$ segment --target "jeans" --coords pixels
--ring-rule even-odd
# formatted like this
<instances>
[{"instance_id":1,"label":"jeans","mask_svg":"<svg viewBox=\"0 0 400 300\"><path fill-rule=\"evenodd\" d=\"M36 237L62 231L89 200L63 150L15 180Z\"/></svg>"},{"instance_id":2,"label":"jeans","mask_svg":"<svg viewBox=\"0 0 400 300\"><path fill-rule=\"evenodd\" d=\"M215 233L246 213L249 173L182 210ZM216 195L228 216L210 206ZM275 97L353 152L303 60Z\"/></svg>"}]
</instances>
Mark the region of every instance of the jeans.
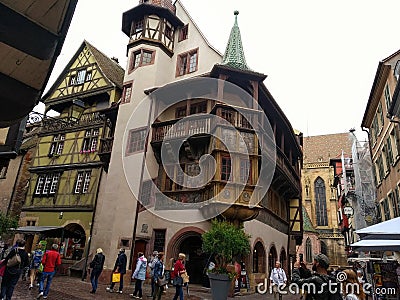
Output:
<instances>
[{"instance_id":1,"label":"jeans","mask_svg":"<svg viewBox=\"0 0 400 300\"><path fill-rule=\"evenodd\" d=\"M158 286L158 284L155 284L155 289L152 300L160 300L164 290L165 286Z\"/></svg>"},{"instance_id":2,"label":"jeans","mask_svg":"<svg viewBox=\"0 0 400 300\"><path fill-rule=\"evenodd\" d=\"M14 269L14 268L9 271L7 268L2 279L1 286L1 291L0 298L2 299L11 300L11 298L13 294L14 289L18 281L21 274L21 270L19 269Z\"/></svg>"},{"instance_id":3,"label":"jeans","mask_svg":"<svg viewBox=\"0 0 400 300\"><path fill-rule=\"evenodd\" d=\"M102 271L101 269L92 269L90 277L91 282L92 286L92 291L96 292L98 285L98 279Z\"/></svg>"},{"instance_id":4,"label":"jeans","mask_svg":"<svg viewBox=\"0 0 400 300\"><path fill-rule=\"evenodd\" d=\"M143 297L142 296L142 284L143 280L137 279L135 279L135 287L133 295L136 296L138 293L139 298Z\"/></svg>"},{"instance_id":5,"label":"jeans","mask_svg":"<svg viewBox=\"0 0 400 300\"><path fill-rule=\"evenodd\" d=\"M122 291L123 289L123 275L125 274L120 274L120 280L119 287L119 291ZM114 282L112 282L110 286L110 289L114 289L114 287L116 283Z\"/></svg>"},{"instance_id":6,"label":"jeans","mask_svg":"<svg viewBox=\"0 0 400 300\"><path fill-rule=\"evenodd\" d=\"M42 272L42 274L39 287L39 292L43 292L43 295L46 296L48 295L50 289L51 283L56 272L57 271L52 271L54 272ZM44 282L47 278L47 281L45 289L44 288Z\"/></svg>"},{"instance_id":7,"label":"jeans","mask_svg":"<svg viewBox=\"0 0 400 300\"><path fill-rule=\"evenodd\" d=\"M184 300L183 293L183 286L176 286L176 292L174 297L173 300L177 300L178 298L179 295L180 300Z\"/></svg>"}]
</instances>

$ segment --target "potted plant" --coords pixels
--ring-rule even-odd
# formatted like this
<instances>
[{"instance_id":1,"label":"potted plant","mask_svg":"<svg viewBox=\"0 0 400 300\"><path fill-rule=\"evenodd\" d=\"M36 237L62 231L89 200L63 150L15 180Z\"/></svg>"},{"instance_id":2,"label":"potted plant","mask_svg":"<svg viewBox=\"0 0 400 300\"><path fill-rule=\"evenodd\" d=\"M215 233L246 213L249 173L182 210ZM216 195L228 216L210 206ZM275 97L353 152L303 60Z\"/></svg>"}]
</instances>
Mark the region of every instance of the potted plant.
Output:
<instances>
[{"instance_id":1,"label":"potted plant","mask_svg":"<svg viewBox=\"0 0 400 300\"><path fill-rule=\"evenodd\" d=\"M203 251L211 255L215 255L215 269L209 270L208 274L210 282L212 297L215 300L227 299L231 283L236 274L233 270L235 268L229 268L228 265L232 264L234 257L248 254L250 251L250 245L249 240L250 236L245 233L242 228L237 227L229 222L223 221L213 220L210 230L202 235L202 243Z\"/></svg>"}]
</instances>

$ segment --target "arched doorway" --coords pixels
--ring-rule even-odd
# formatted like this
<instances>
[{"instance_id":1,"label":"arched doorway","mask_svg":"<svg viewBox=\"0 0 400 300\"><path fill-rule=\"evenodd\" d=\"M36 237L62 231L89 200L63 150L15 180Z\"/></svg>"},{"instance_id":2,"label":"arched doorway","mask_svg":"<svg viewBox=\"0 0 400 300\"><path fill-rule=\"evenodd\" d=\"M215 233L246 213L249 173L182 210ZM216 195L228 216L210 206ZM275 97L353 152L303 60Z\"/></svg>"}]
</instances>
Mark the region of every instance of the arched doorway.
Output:
<instances>
[{"instance_id":1,"label":"arched doorway","mask_svg":"<svg viewBox=\"0 0 400 300\"><path fill-rule=\"evenodd\" d=\"M82 259L86 242L86 235L84 230L82 226L76 223L71 223L65 226L66 231L74 233L74 237L68 237L64 238L61 246L60 253L67 259L78 260Z\"/></svg>"},{"instance_id":2,"label":"arched doorway","mask_svg":"<svg viewBox=\"0 0 400 300\"><path fill-rule=\"evenodd\" d=\"M253 252L253 273L265 273L266 267L266 255L265 250L263 244L259 241L255 244Z\"/></svg>"},{"instance_id":3,"label":"arched doorway","mask_svg":"<svg viewBox=\"0 0 400 300\"><path fill-rule=\"evenodd\" d=\"M275 262L276 262L278 258L277 251L274 245L272 245L269 252L268 261L268 270L270 275L271 271L275 266Z\"/></svg>"},{"instance_id":4,"label":"arched doorway","mask_svg":"<svg viewBox=\"0 0 400 300\"><path fill-rule=\"evenodd\" d=\"M286 252L284 248L282 248L280 253L279 260L281 264L281 267L286 271L284 272L288 273L287 262L287 257Z\"/></svg>"},{"instance_id":5,"label":"arched doorway","mask_svg":"<svg viewBox=\"0 0 400 300\"><path fill-rule=\"evenodd\" d=\"M174 239L173 237L169 243L168 250L168 258L165 259L168 260L172 257L176 259L179 253L184 253L186 256L186 267L188 274L190 277L190 282L199 284L203 282L204 269L208 259L208 257L202 250L202 245L201 234L204 232L200 229L195 227L191 227L176 233Z\"/></svg>"}]
</instances>

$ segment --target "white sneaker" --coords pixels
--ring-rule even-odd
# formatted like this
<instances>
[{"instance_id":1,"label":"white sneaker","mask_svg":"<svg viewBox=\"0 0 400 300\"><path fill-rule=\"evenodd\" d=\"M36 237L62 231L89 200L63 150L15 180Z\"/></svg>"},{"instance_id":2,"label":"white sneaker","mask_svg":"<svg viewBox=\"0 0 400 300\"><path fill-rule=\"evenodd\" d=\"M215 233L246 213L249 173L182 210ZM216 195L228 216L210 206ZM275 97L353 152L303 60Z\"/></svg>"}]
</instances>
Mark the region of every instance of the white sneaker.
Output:
<instances>
[{"instance_id":1,"label":"white sneaker","mask_svg":"<svg viewBox=\"0 0 400 300\"><path fill-rule=\"evenodd\" d=\"M109 287L107 287L106 290L108 292L113 293L113 289L112 289Z\"/></svg>"},{"instance_id":2,"label":"white sneaker","mask_svg":"<svg viewBox=\"0 0 400 300\"><path fill-rule=\"evenodd\" d=\"M30 290L34 287L32 286L34 285L30 284L29 289Z\"/></svg>"},{"instance_id":3,"label":"white sneaker","mask_svg":"<svg viewBox=\"0 0 400 300\"><path fill-rule=\"evenodd\" d=\"M43 292L40 292L37 297L36 299L40 299L43 295Z\"/></svg>"}]
</instances>

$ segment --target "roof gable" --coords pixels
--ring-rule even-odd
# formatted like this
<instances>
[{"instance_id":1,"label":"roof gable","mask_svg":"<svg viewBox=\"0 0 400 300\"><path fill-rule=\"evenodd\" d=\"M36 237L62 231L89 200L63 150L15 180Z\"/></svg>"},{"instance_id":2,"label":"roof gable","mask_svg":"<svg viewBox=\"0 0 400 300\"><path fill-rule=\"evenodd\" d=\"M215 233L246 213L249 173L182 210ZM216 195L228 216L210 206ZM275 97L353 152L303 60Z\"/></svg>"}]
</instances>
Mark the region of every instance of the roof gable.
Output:
<instances>
[{"instance_id":1,"label":"roof gable","mask_svg":"<svg viewBox=\"0 0 400 300\"><path fill-rule=\"evenodd\" d=\"M88 42L84 41L75 54L66 66L49 91L42 99L45 104L54 103L58 101L62 101L66 98L83 98L88 95L117 87L121 90L123 85L124 69L116 62L108 57Z\"/></svg>"}]
</instances>

